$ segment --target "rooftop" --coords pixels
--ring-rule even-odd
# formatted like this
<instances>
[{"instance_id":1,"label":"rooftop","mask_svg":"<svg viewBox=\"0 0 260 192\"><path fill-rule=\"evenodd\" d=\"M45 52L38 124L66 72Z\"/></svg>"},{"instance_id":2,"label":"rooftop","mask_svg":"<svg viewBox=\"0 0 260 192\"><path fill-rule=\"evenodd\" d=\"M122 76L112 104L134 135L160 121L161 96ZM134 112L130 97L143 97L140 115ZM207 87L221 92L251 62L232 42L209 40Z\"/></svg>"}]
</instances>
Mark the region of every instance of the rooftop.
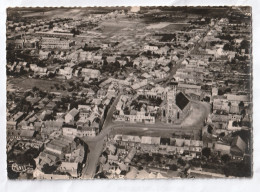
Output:
<instances>
[{"instance_id":1,"label":"rooftop","mask_svg":"<svg viewBox=\"0 0 260 192\"><path fill-rule=\"evenodd\" d=\"M188 105L190 101L189 100L182 92L179 92L176 96L176 105L182 110Z\"/></svg>"}]
</instances>

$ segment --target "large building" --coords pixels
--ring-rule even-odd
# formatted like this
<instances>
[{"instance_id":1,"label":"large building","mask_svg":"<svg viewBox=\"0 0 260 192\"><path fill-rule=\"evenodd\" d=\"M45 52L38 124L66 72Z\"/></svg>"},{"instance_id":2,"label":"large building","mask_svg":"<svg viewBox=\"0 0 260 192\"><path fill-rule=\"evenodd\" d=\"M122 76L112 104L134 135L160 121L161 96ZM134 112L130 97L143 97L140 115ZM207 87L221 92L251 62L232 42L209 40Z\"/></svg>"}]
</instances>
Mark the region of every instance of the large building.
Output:
<instances>
[{"instance_id":1,"label":"large building","mask_svg":"<svg viewBox=\"0 0 260 192\"><path fill-rule=\"evenodd\" d=\"M167 123L176 124L181 123L188 114L189 114L190 110L190 101L184 93L180 92L177 93L176 88L174 87L168 91L166 95L166 98L162 104L162 121Z\"/></svg>"},{"instance_id":2,"label":"large building","mask_svg":"<svg viewBox=\"0 0 260 192\"><path fill-rule=\"evenodd\" d=\"M73 41L62 40L59 38L43 38L41 42L41 47L47 49L52 49L56 48L63 49L70 49L71 46L75 45L75 42Z\"/></svg>"}]
</instances>

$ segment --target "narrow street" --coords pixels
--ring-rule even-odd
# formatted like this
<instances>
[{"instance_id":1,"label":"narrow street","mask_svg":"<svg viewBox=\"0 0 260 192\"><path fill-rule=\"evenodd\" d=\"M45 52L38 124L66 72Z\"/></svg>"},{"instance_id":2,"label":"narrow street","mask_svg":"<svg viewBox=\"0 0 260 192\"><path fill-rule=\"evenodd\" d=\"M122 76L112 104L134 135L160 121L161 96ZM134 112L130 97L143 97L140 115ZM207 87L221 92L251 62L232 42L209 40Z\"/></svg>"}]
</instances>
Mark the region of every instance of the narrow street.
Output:
<instances>
[{"instance_id":1,"label":"narrow street","mask_svg":"<svg viewBox=\"0 0 260 192\"><path fill-rule=\"evenodd\" d=\"M113 113L115 109L116 105L122 94L123 93L119 93L117 97L114 101L109 110L108 111L107 116L103 125L102 130L99 135L98 135L95 137L86 137L82 138L83 141L88 144L89 150L89 152L87 160L86 165L83 169L82 174L83 176L81 177L88 179L93 178L93 177L95 173L98 160L103 148L105 136L110 132L109 126L108 125L112 123L112 119Z\"/></svg>"}]
</instances>

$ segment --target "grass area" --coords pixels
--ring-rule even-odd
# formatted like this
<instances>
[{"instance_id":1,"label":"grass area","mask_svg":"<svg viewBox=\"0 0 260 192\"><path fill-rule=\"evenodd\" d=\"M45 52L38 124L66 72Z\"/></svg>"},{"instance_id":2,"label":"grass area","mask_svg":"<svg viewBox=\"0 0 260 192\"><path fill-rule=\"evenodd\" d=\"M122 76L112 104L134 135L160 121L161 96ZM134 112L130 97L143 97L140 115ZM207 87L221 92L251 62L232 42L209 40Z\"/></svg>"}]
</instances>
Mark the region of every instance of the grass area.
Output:
<instances>
[{"instance_id":1,"label":"grass area","mask_svg":"<svg viewBox=\"0 0 260 192\"><path fill-rule=\"evenodd\" d=\"M191 24L185 24L181 23L183 24L179 24L175 23L177 24L170 24L164 27L163 30L175 30L173 31L177 30L181 30L185 27L187 27Z\"/></svg>"},{"instance_id":2,"label":"grass area","mask_svg":"<svg viewBox=\"0 0 260 192\"><path fill-rule=\"evenodd\" d=\"M53 92L51 91L64 92L63 90L56 90L55 88L51 89L51 87L55 87L54 84L63 84L63 82L59 80L54 80L36 79L31 78L17 77L19 78L14 78L8 79L8 84L12 84L15 86L13 87L19 88L19 89L24 91L25 90L33 88L34 86L40 88L41 90L48 91Z\"/></svg>"},{"instance_id":3,"label":"grass area","mask_svg":"<svg viewBox=\"0 0 260 192\"><path fill-rule=\"evenodd\" d=\"M164 28L171 24L172 23L166 22L159 22L161 23L151 24L145 28L149 29L159 29Z\"/></svg>"},{"instance_id":4,"label":"grass area","mask_svg":"<svg viewBox=\"0 0 260 192\"><path fill-rule=\"evenodd\" d=\"M102 28L102 33L105 34L110 34L114 36L114 35L120 33L127 34L130 32L122 29L128 28L136 30L139 26L140 28L140 23L139 23L134 20L125 19L115 20L111 19L113 20L107 20L103 22L100 25L101 30Z\"/></svg>"}]
</instances>

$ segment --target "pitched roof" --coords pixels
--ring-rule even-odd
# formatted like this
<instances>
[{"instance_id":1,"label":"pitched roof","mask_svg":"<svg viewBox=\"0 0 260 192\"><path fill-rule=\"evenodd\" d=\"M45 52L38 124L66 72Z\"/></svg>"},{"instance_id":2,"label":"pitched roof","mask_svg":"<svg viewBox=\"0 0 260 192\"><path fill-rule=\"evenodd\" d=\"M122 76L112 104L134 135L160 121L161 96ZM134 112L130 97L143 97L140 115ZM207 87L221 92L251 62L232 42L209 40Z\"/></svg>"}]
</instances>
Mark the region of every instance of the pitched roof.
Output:
<instances>
[{"instance_id":1,"label":"pitched roof","mask_svg":"<svg viewBox=\"0 0 260 192\"><path fill-rule=\"evenodd\" d=\"M62 127L63 123L64 122L58 121L45 121L44 123L46 127L51 128L58 128L58 129Z\"/></svg>"},{"instance_id":2,"label":"pitched roof","mask_svg":"<svg viewBox=\"0 0 260 192\"><path fill-rule=\"evenodd\" d=\"M215 143L215 150L219 151L223 151L221 152L225 151L229 153L230 152L230 148L232 148L228 145L220 143Z\"/></svg>"},{"instance_id":3,"label":"pitched roof","mask_svg":"<svg viewBox=\"0 0 260 192\"><path fill-rule=\"evenodd\" d=\"M74 108L68 113L73 117L74 117L80 112L75 108Z\"/></svg>"},{"instance_id":4,"label":"pitched roof","mask_svg":"<svg viewBox=\"0 0 260 192\"><path fill-rule=\"evenodd\" d=\"M141 143L146 144L160 144L160 137L153 137L147 136L143 136L141 140Z\"/></svg>"},{"instance_id":5,"label":"pitched roof","mask_svg":"<svg viewBox=\"0 0 260 192\"><path fill-rule=\"evenodd\" d=\"M232 142L231 146L233 147L237 147L240 151L244 153L246 149L246 145L247 146L245 142L242 140L240 136L237 136L237 138L236 136Z\"/></svg>"},{"instance_id":6,"label":"pitched roof","mask_svg":"<svg viewBox=\"0 0 260 192\"><path fill-rule=\"evenodd\" d=\"M141 138L138 136L124 135L122 137L122 141L131 142L136 142L140 143L141 142Z\"/></svg>"},{"instance_id":7,"label":"pitched roof","mask_svg":"<svg viewBox=\"0 0 260 192\"><path fill-rule=\"evenodd\" d=\"M23 137L33 137L35 133L35 131L33 130L22 130L20 136Z\"/></svg>"},{"instance_id":8,"label":"pitched roof","mask_svg":"<svg viewBox=\"0 0 260 192\"><path fill-rule=\"evenodd\" d=\"M176 105L182 110L187 106L190 101L189 100L182 92L179 92L176 96Z\"/></svg>"}]
</instances>

